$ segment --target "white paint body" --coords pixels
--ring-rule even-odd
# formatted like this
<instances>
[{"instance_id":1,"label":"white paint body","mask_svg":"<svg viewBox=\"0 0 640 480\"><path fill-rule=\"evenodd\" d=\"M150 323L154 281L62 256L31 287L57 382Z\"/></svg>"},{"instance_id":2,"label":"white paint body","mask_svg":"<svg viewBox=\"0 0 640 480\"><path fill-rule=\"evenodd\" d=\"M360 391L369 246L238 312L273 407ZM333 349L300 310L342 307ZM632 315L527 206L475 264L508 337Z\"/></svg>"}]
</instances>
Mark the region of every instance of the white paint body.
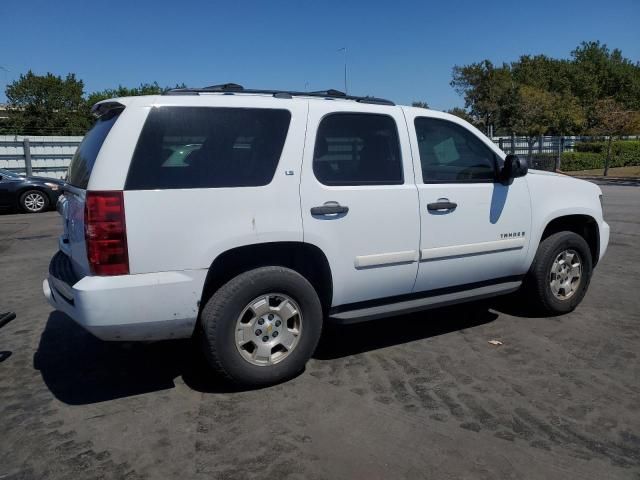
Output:
<instances>
[{"instance_id":1,"label":"white paint body","mask_svg":"<svg viewBox=\"0 0 640 480\"><path fill-rule=\"evenodd\" d=\"M148 340L189 336L194 329L207 272L216 257L235 247L272 242L304 242L320 247L329 262L333 284L332 307L353 303L525 274L532 262L544 228L553 218L573 214L589 215L599 224L601 258L607 248L609 228L602 218L599 186L565 176L534 171L506 186L499 183L457 184L423 184L413 119L417 116L442 118L463 125L503 159L505 155L490 140L463 120L440 112L409 107L362 104L353 101L298 97L287 99L251 94L205 94L189 96L152 96L115 99L126 106L102 146L90 178L88 190L123 190L135 145L150 109L170 106L277 108L291 111L291 124L272 183L259 187L124 191L130 275L108 277L90 276L84 240L84 190L67 194L64 209L66 243L61 241L61 249L70 256L79 281L73 285L61 285L58 278L44 280L44 293L52 304L99 337L108 340ZM331 112L363 112L388 114L395 120L398 130L404 175L403 185L329 187L315 179L312 162L317 129L321 118ZM334 201L350 207L347 215L319 219L310 214L310 208ZM438 215L427 212L426 204L445 197L459 205L454 212ZM52 293L52 288L73 298L72 305ZM517 232L524 234L505 238L501 234Z\"/></svg>"}]
</instances>

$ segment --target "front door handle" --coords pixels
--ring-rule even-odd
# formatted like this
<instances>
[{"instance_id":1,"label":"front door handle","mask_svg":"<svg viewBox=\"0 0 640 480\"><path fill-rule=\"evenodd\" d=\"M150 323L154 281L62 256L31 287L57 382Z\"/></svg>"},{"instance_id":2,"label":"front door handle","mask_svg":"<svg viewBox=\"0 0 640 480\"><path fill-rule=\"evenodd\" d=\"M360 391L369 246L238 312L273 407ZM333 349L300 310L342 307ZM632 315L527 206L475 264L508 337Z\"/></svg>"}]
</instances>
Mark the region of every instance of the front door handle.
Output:
<instances>
[{"instance_id":1,"label":"front door handle","mask_svg":"<svg viewBox=\"0 0 640 480\"><path fill-rule=\"evenodd\" d=\"M343 206L337 203L333 202L328 202L322 206L312 207L310 210L311 215L321 216L326 215L344 214L348 213L349 209L347 206Z\"/></svg>"},{"instance_id":2,"label":"front door handle","mask_svg":"<svg viewBox=\"0 0 640 480\"><path fill-rule=\"evenodd\" d=\"M457 207L457 203L451 202L447 200L441 200L436 202L427 204L428 211L454 211Z\"/></svg>"}]
</instances>

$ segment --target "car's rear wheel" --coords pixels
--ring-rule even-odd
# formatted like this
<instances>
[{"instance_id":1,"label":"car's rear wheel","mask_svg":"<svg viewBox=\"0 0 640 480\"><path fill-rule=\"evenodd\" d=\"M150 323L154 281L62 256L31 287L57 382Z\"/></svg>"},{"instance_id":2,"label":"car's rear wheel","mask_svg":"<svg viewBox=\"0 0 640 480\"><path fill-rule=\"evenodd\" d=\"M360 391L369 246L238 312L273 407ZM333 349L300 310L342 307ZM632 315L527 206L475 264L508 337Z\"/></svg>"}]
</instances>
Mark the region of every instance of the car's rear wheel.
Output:
<instances>
[{"instance_id":1,"label":"car's rear wheel","mask_svg":"<svg viewBox=\"0 0 640 480\"><path fill-rule=\"evenodd\" d=\"M20 195L20 205L23 210L28 213L38 213L43 211L49 206L49 201L45 193L38 190L29 190Z\"/></svg>"},{"instance_id":2,"label":"car's rear wheel","mask_svg":"<svg viewBox=\"0 0 640 480\"><path fill-rule=\"evenodd\" d=\"M525 284L525 289L535 308L546 314L560 314L572 311L583 299L588 287L592 272L592 260L589 247L584 238L574 232L557 232L543 240L539 247Z\"/></svg>"},{"instance_id":3,"label":"car's rear wheel","mask_svg":"<svg viewBox=\"0 0 640 480\"><path fill-rule=\"evenodd\" d=\"M301 371L315 349L322 329L322 309L315 289L303 276L292 270L281 267L261 267L241 274L226 283L208 300L201 313L202 338L205 355L213 368L237 384L252 387L276 383L291 377Z\"/></svg>"}]
</instances>

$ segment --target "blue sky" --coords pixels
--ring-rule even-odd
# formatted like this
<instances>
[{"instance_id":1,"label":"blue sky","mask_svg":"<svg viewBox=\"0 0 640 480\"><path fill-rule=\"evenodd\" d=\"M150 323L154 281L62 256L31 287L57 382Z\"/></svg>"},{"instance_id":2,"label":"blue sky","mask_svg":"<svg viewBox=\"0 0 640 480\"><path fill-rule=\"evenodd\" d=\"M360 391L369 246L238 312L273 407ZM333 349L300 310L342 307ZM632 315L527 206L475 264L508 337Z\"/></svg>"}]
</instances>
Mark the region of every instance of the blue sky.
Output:
<instances>
[{"instance_id":1,"label":"blue sky","mask_svg":"<svg viewBox=\"0 0 640 480\"><path fill-rule=\"evenodd\" d=\"M40 74L48 71L62 75L72 71L85 82L86 91L158 81L162 86L183 82L192 87L233 81L252 88L309 89L343 88L343 58L339 48L348 47L349 93L387 97L401 104L424 99L434 108L445 109L464 103L449 85L452 67L488 58L497 63L515 60L519 55L541 53L564 58L583 40L597 40L621 49L626 57L640 62L640 0L565 0L526 2L480 0L350 1L205 1L64 1L2 0L0 58L0 80L0 102L4 101L4 86L29 69Z\"/></svg>"}]
</instances>

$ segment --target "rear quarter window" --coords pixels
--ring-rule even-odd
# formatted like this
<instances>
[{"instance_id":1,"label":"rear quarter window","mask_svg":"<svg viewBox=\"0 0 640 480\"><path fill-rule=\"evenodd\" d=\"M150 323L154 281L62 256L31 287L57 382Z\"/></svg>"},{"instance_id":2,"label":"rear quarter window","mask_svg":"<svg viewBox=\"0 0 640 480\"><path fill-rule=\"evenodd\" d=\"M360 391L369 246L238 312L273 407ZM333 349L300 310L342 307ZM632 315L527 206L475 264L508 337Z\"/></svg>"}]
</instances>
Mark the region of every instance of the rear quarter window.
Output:
<instances>
[{"instance_id":1,"label":"rear quarter window","mask_svg":"<svg viewBox=\"0 0 640 480\"><path fill-rule=\"evenodd\" d=\"M124 109L117 108L109 110L98 118L90 130L87 132L72 159L68 170L67 179L67 183L80 188L86 189L98 154L103 144L111 129Z\"/></svg>"},{"instance_id":2,"label":"rear quarter window","mask_svg":"<svg viewBox=\"0 0 640 480\"><path fill-rule=\"evenodd\" d=\"M239 187L264 186L271 182L278 164L288 131L291 115L288 110L276 109L229 108L213 107L173 107L161 106L152 109L144 125L133 156L125 187L129 190Z\"/></svg>"}]
</instances>

